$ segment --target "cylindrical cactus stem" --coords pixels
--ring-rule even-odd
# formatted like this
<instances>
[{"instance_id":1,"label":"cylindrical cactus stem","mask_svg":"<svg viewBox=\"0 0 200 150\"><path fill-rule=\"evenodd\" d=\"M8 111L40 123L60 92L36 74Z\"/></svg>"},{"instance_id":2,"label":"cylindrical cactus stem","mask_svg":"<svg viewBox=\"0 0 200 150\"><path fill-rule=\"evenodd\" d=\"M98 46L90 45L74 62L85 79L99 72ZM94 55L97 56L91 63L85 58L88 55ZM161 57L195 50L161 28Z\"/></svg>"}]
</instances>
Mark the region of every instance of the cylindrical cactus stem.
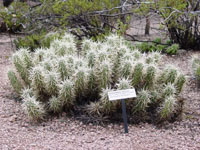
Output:
<instances>
[{"instance_id":1,"label":"cylindrical cactus stem","mask_svg":"<svg viewBox=\"0 0 200 150\"><path fill-rule=\"evenodd\" d=\"M79 67L76 71L75 78L75 93L78 99L82 98L84 96L85 92L86 88L87 90L88 76L88 68Z\"/></svg>"},{"instance_id":2,"label":"cylindrical cactus stem","mask_svg":"<svg viewBox=\"0 0 200 150\"><path fill-rule=\"evenodd\" d=\"M49 110L55 113L58 113L62 111L62 108L63 104L60 99L54 96L52 96L49 100Z\"/></svg>"},{"instance_id":3,"label":"cylindrical cactus stem","mask_svg":"<svg viewBox=\"0 0 200 150\"><path fill-rule=\"evenodd\" d=\"M96 75L94 69L89 69L88 76L88 89L87 87L88 92L92 94L92 95L96 94L94 95L98 94L97 95L99 94L95 92L99 91L98 87L98 83Z\"/></svg>"},{"instance_id":4,"label":"cylindrical cactus stem","mask_svg":"<svg viewBox=\"0 0 200 150\"><path fill-rule=\"evenodd\" d=\"M172 96L176 94L176 89L174 84L168 83L168 85L167 83L163 89L163 96L164 98L170 96Z\"/></svg>"},{"instance_id":5,"label":"cylindrical cactus stem","mask_svg":"<svg viewBox=\"0 0 200 150\"><path fill-rule=\"evenodd\" d=\"M43 119L45 115L45 112L44 105L37 101L35 97L33 96L31 97L26 97L26 99L23 99L23 103L22 105L25 112L31 120L35 120L37 121Z\"/></svg>"},{"instance_id":6,"label":"cylindrical cactus stem","mask_svg":"<svg viewBox=\"0 0 200 150\"><path fill-rule=\"evenodd\" d=\"M59 99L62 101L63 105L70 106L72 106L75 100L75 97L74 84L71 80L67 79L63 81L62 81L60 85L59 86Z\"/></svg>"},{"instance_id":7,"label":"cylindrical cactus stem","mask_svg":"<svg viewBox=\"0 0 200 150\"><path fill-rule=\"evenodd\" d=\"M122 78L124 79L119 79L117 86L117 89L121 90L126 89L131 89L132 88L131 81L128 79Z\"/></svg>"},{"instance_id":8,"label":"cylindrical cactus stem","mask_svg":"<svg viewBox=\"0 0 200 150\"><path fill-rule=\"evenodd\" d=\"M161 95L159 91L155 90L151 90L153 91L150 91L151 98L151 102L155 104L155 103L160 102L158 100L160 99L162 95Z\"/></svg>"},{"instance_id":9,"label":"cylindrical cactus stem","mask_svg":"<svg viewBox=\"0 0 200 150\"><path fill-rule=\"evenodd\" d=\"M68 66L65 60L64 59L60 59L58 62L58 71L60 75L60 77L62 80L63 81L66 79L68 79L70 75L71 75L69 70L70 70L68 67Z\"/></svg>"},{"instance_id":10,"label":"cylindrical cactus stem","mask_svg":"<svg viewBox=\"0 0 200 150\"><path fill-rule=\"evenodd\" d=\"M41 66L37 66L35 67L31 70L30 77L32 81L32 83L33 89L40 92L44 90L45 86L45 82L44 77L43 68Z\"/></svg>"},{"instance_id":11,"label":"cylindrical cactus stem","mask_svg":"<svg viewBox=\"0 0 200 150\"><path fill-rule=\"evenodd\" d=\"M168 83L174 83L176 79L177 75L177 69L173 68L172 68L170 69L169 69L166 81Z\"/></svg>"},{"instance_id":12,"label":"cylindrical cactus stem","mask_svg":"<svg viewBox=\"0 0 200 150\"><path fill-rule=\"evenodd\" d=\"M88 63L88 66L92 68L93 67L94 67L96 59L96 55L95 51L89 51L87 55L86 55Z\"/></svg>"},{"instance_id":13,"label":"cylindrical cactus stem","mask_svg":"<svg viewBox=\"0 0 200 150\"><path fill-rule=\"evenodd\" d=\"M101 101L96 102L91 102L88 106L87 104L85 108L88 113L94 115L101 115L103 113L102 110L102 106L100 102Z\"/></svg>"},{"instance_id":14,"label":"cylindrical cactus stem","mask_svg":"<svg viewBox=\"0 0 200 150\"><path fill-rule=\"evenodd\" d=\"M177 69L171 66L169 66L165 69L164 69L159 78L159 81L158 82L166 84L169 83L174 83L175 79L176 81L177 73Z\"/></svg>"},{"instance_id":15,"label":"cylindrical cactus stem","mask_svg":"<svg viewBox=\"0 0 200 150\"><path fill-rule=\"evenodd\" d=\"M143 63L139 63L141 62L137 63L136 64L134 67L133 73L132 76L132 81L131 82L133 87L136 87L142 82L143 74L144 76L143 71L144 66Z\"/></svg>"},{"instance_id":16,"label":"cylindrical cactus stem","mask_svg":"<svg viewBox=\"0 0 200 150\"><path fill-rule=\"evenodd\" d=\"M39 49L36 49L34 53L33 60L34 64L36 64L36 65L42 61L44 60L44 55L45 57L46 52L48 52L48 50L41 48L37 48Z\"/></svg>"},{"instance_id":17,"label":"cylindrical cactus stem","mask_svg":"<svg viewBox=\"0 0 200 150\"><path fill-rule=\"evenodd\" d=\"M152 101L150 100L151 96L149 92L149 91L142 89L143 90L139 91L136 99L136 104L134 108L133 107L133 112L145 111L148 106L148 104Z\"/></svg>"},{"instance_id":18,"label":"cylindrical cactus stem","mask_svg":"<svg viewBox=\"0 0 200 150\"><path fill-rule=\"evenodd\" d=\"M161 105L160 112L161 119L166 119L174 112L176 104L177 104L177 102L176 98L172 95L171 96L167 96L164 101Z\"/></svg>"},{"instance_id":19,"label":"cylindrical cactus stem","mask_svg":"<svg viewBox=\"0 0 200 150\"><path fill-rule=\"evenodd\" d=\"M147 55L149 56L146 56L145 61L146 64L153 64L154 63L154 59L151 55Z\"/></svg>"},{"instance_id":20,"label":"cylindrical cactus stem","mask_svg":"<svg viewBox=\"0 0 200 150\"><path fill-rule=\"evenodd\" d=\"M160 52L155 52L157 51L151 53L153 60L154 58L154 63L159 63L160 59L161 61L161 57L162 57Z\"/></svg>"},{"instance_id":21,"label":"cylindrical cactus stem","mask_svg":"<svg viewBox=\"0 0 200 150\"><path fill-rule=\"evenodd\" d=\"M117 54L113 56L113 60L111 61L113 61L112 76L112 81L114 85L118 80L120 77L120 71L121 61L121 57L119 53L117 53Z\"/></svg>"},{"instance_id":22,"label":"cylindrical cactus stem","mask_svg":"<svg viewBox=\"0 0 200 150\"><path fill-rule=\"evenodd\" d=\"M112 73L112 65L111 63L107 61L103 61L103 62L99 64L98 69L97 75L98 73L99 87L100 89L105 88L110 85L111 81Z\"/></svg>"},{"instance_id":23,"label":"cylindrical cactus stem","mask_svg":"<svg viewBox=\"0 0 200 150\"><path fill-rule=\"evenodd\" d=\"M32 88L26 88L24 89L23 89L21 93L22 93L21 96L24 100L25 99L29 97L33 97L34 96L34 92L33 92Z\"/></svg>"},{"instance_id":24,"label":"cylindrical cactus stem","mask_svg":"<svg viewBox=\"0 0 200 150\"><path fill-rule=\"evenodd\" d=\"M31 56L28 49L26 49L22 48L21 50L20 48L21 55L22 53L23 60L25 67L29 70L33 65L32 61Z\"/></svg>"},{"instance_id":25,"label":"cylindrical cactus stem","mask_svg":"<svg viewBox=\"0 0 200 150\"><path fill-rule=\"evenodd\" d=\"M20 55L18 53L13 55L13 60L15 67L17 70L17 71L20 75L20 76L28 86L30 82L29 79L29 73L25 65L24 64L24 63Z\"/></svg>"},{"instance_id":26,"label":"cylindrical cactus stem","mask_svg":"<svg viewBox=\"0 0 200 150\"><path fill-rule=\"evenodd\" d=\"M97 56L98 61L102 62L107 60L108 55L107 57L108 53L108 52L104 50L100 51L98 51Z\"/></svg>"},{"instance_id":27,"label":"cylindrical cactus stem","mask_svg":"<svg viewBox=\"0 0 200 150\"><path fill-rule=\"evenodd\" d=\"M16 92L17 94L21 94L21 91L23 87L19 80L13 71L8 71L8 77L13 88Z\"/></svg>"},{"instance_id":28,"label":"cylindrical cactus stem","mask_svg":"<svg viewBox=\"0 0 200 150\"><path fill-rule=\"evenodd\" d=\"M155 82L156 72L156 67L154 66L148 66L146 70L145 79L144 77L145 83L145 88L149 89L153 87Z\"/></svg>"},{"instance_id":29,"label":"cylindrical cactus stem","mask_svg":"<svg viewBox=\"0 0 200 150\"><path fill-rule=\"evenodd\" d=\"M176 90L176 94L179 94L181 92L184 85L186 81L186 79L184 75L182 74L180 74L177 78L175 84Z\"/></svg>"},{"instance_id":30,"label":"cylindrical cactus stem","mask_svg":"<svg viewBox=\"0 0 200 150\"><path fill-rule=\"evenodd\" d=\"M140 59L142 55L140 51L139 50L135 50L134 49L133 54L135 60L139 60Z\"/></svg>"},{"instance_id":31,"label":"cylindrical cactus stem","mask_svg":"<svg viewBox=\"0 0 200 150\"><path fill-rule=\"evenodd\" d=\"M90 51L93 43L93 41L89 39L84 39L82 42L82 52L81 52L83 56L87 55L88 51Z\"/></svg>"},{"instance_id":32,"label":"cylindrical cactus stem","mask_svg":"<svg viewBox=\"0 0 200 150\"><path fill-rule=\"evenodd\" d=\"M69 33L65 33L63 37L61 38L65 41L71 43L75 43L75 36L73 34Z\"/></svg>"},{"instance_id":33,"label":"cylindrical cactus stem","mask_svg":"<svg viewBox=\"0 0 200 150\"><path fill-rule=\"evenodd\" d=\"M124 60L126 61L122 63L120 68L121 76L125 78L129 78L131 74L133 65L132 66L133 62L130 60Z\"/></svg>"},{"instance_id":34,"label":"cylindrical cactus stem","mask_svg":"<svg viewBox=\"0 0 200 150\"><path fill-rule=\"evenodd\" d=\"M108 115L109 114L115 111L116 110L115 103L116 102L113 102L109 101L108 92L113 91L109 88L104 88L106 89L102 89L102 91L100 95L101 99L100 97L100 102L102 107L101 108L101 112Z\"/></svg>"},{"instance_id":35,"label":"cylindrical cactus stem","mask_svg":"<svg viewBox=\"0 0 200 150\"><path fill-rule=\"evenodd\" d=\"M45 85L46 91L47 91L49 95L57 95L58 93L58 89L59 77L58 73L51 71L50 71L46 73L45 76L45 81L46 87Z\"/></svg>"}]
</instances>

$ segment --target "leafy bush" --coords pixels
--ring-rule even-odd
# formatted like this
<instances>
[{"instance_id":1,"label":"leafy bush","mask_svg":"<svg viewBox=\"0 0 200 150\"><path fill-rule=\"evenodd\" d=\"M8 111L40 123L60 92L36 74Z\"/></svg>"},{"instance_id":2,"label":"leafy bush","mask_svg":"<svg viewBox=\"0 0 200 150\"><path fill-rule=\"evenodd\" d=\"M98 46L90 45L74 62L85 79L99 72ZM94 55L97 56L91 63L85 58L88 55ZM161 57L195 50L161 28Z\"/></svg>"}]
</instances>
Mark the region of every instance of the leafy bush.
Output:
<instances>
[{"instance_id":1,"label":"leafy bush","mask_svg":"<svg viewBox=\"0 0 200 150\"><path fill-rule=\"evenodd\" d=\"M25 3L20 2L16 2L12 4L11 5L11 6L7 8L5 8L2 6L0 6L0 17L5 25L6 26L6 30L9 31L18 31L22 29L22 28L26 26L25 25L28 20L27 16L25 14L28 12L29 8L27 4Z\"/></svg>"},{"instance_id":2,"label":"leafy bush","mask_svg":"<svg viewBox=\"0 0 200 150\"><path fill-rule=\"evenodd\" d=\"M195 49L199 50L199 40L200 34L199 29L200 21L199 23L198 13L200 9L199 1L192 0L186 1L188 0L175 0L177 1L171 0L160 0L158 1L154 0L150 5L146 3L142 3L138 8L138 5L135 6L135 12L136 12L140 14L146 15L146 16L152 13L155 13L159 15L163 20L161 24L161 28L163 28L162 26L164 25L168 32L170 40L174 43L177 43L183 49ZM141 2L143 1L138 1Z\"/></svg>"},{"instance_id":3,"label":"leafy bush","mask_svg":"<svg viewBox=\"0 0 200 150\"><path fill-rule=\"evenodd\" d=\"M166 49L166 53L169 54L173 55L176 54L179 48L179 45L178 44L174 44L172 45Z\"/></svg>"},{"instance_id":4,"label":"leafy bush","mask_svg":"<svg viewBox=\"0 0 200 150\"><path fill-rule=\"evenodd\" d=\"M87 112L96 115L112 115L121 110L121 105L120 101L111 102L108 98L108 92L114 90L127 89L135 87L138 95L136 100L130 100L127 107L128 111L135 115L143 114L151 116L157 114L157 118L167 119L173 116L173 112L175 112L179 102L178 96L185 82L185 78L178 70L171 67L168 67L164 69L159 68L159 61L161 57L160 53L154 52L147 54L142 54L140 51L131 49L124 39L114 34L107 36L105 40L96 42L89 39L82 40L81 50L77 49L74 36L67 33L60 39L56 39L52 41L49 48L40 48L31 53L26 49L22 48L13 55L13 61L17 71L21 77L25 85L23 91L22 88L17 88L23 100L23 107L28 115L31 119L42 119L50 112L55 113L59 113L65 110L70 110L75 109L79 106L84 107ZM14 83L11 77L11 83Z\"/></svg>"},{"instance_id":5,"label":"leafy bush","mask_svg":"<svg viewBox=\"0 0 200 150\"><path fill-rule=\"evenodd\" d=\"M145 42L136 44L136 46L140 51L144 53L145 51L145 53L149 52L153 52L154 51L166 53L170 55L174 55L178 52L179 48L179 45L177 44L172 44L172 46L171 43L170 42L172 41L167 40L165 44L163 44L162 45L161 40L160 38L156 38L153 42L154 43L148 42L149 43ZM171 45L171 46L168 46L170 45Z\"/></svg>"},{"instance_id":6,"label":"leafy bush","mask_svg":"<svg viewBox=\"0 0 200 150\"><path fill-rule=\"evenodd\" d=\"M35 49L43 47L44 48L49 48L50 46L50 44L53 40L61 38L62 34L63 33L57 33L59 32L54 33L52 32L51 34L51 32L47 34L44 30L43 32L39 33L37 33L25 36L26 37L20 37L16 40L14 42L16 46L17 49L22 48L27 48L32 51L36 50Z\"/></svg>"},{"instance_id":7,"label":"leafy bush","mask_svg":"<svg viewBox=\"0 0 200 150\"><path fill-rule=\"evenodd\" d=\"M136 47L142 52L150 52L157 51L156 46L156 45L152 43L142 42L144 43L137 44Z\"/></svg>"}]
</instances>

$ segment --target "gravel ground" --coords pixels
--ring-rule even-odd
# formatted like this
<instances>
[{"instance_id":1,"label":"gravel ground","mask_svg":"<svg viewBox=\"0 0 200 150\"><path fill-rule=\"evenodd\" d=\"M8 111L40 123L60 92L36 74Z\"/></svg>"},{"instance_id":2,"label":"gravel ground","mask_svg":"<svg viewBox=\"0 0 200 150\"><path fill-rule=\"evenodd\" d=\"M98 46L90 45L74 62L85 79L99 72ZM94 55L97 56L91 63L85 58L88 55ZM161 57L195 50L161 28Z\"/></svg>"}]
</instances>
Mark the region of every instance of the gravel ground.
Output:
<instances>
[{"instance_id":1,"label":"gravel ground","mask_svg":"<svg viewBox=\"0 0 200 150\"><path fill-rule=\"evenodd\" d=\"M188 79L185 89L182 94L183 97L186 101L182 121L178 121L173 123L165 123L161 126L157 126L155 125L142 123L137 125L129 125L129 134L123 134L123 123L119 124L110 123L110 124L103 126L90 124L86 124L72 117L67 117L65 113L58 117L53 117L42 123L38 123L30 122L22 111L20 103L15 100L13 93L8 81L7 72L12 66L10 61L10 57L13 52L12 51L9 36L4 34L0 34L0 150L27 150L31 149L38 150L71 150L69 149L86 150L88 149L97 150L111 149L116 150L163 150L195 150L200 149L200 92L197 88L195 81L192 79L191 70L191 64L190 60L193 55L200 55L200 52L190 52L186 54L183 50L179 55L170 57L165 55L163 59L163 64L172 63L182 70L187 75Z\"/></svg>"}]
</instances>

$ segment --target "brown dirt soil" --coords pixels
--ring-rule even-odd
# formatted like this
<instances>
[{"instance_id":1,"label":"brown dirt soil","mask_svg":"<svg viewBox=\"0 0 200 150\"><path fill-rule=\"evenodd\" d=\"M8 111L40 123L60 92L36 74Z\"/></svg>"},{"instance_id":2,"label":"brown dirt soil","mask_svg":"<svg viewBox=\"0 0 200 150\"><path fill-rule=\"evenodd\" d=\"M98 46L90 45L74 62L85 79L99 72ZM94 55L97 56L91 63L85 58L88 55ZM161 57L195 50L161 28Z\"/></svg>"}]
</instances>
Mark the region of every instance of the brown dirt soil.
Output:
<instances>
[{"instance_id":1,"label":"brown dirt soil","mask_svg":"<svg viewBox=\"0 0 200 150\"><path fill-rule=\"evenodd\" d=\"M123 123L119 124L110 123L106 126L102 126L90 124L86 124L72 117L66 117L66 113L59 117L51 118L44 122L40 123L36 123L29 121L27 117L23 112L20 103L15 100L12 90L7 77L7 72L12 66L10 59L13 52L11 46L9 36L1 33L0 38L0 150L27 150L31 149L40 150L61 150L76 149L80 150L93 149L101 150L105 149L122 150L169 150L173 149L178 150L195 150L200 149L200 93L197 89L196 83L192 77L191 70L191 57L194 55L200 55L200 52L187 52L181 51L177 56L164 56L163 60L163 64L172 63L182 70L188 77L188 81L182 94L183 97L186 101L182 120L171 123L165 123L161 126L152 125L152 124L141 123L137 125L129 125L129 134L123 134Z\"/></svg>"}]
</instances>

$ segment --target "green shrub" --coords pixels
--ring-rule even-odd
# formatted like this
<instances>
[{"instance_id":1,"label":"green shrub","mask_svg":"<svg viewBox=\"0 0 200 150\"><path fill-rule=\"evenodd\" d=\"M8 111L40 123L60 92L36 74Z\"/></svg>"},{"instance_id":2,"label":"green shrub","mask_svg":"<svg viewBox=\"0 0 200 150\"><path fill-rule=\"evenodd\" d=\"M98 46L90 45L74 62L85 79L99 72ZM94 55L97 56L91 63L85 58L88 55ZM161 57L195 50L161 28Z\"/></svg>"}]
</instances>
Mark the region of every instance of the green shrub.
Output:
<instances>
[{"instance_id":1,"label":"green shrub","mask_svg":"<svg viewBox=\"0 0 200 150\"><path fill-rule=\"evenodd\" d=\"M26 23L28 22L28 18L26 16L27 12L28 14L29 9L28 5L26 3L22 3L22 2L17 1L14 3L12 3L10 7L6 8L0 5L0 18L1 18L3 23L5 24L7 32L8 31L14 32L22 30L22 28L24 28Z\"/></svg>"},{"instance_id":2,"label":"green shrub","mask_svg":"<svg viewBox=\"0 0 200 150\"><path fill-rule=\"evenodd\" d=\"M162 43L161 38L157 37L159 38L157 38L153 41L157 44L161 44Z\"/></svg>"},{"instance_id":3,"label":"green shrub","mask_svg":"<svg viewBox=\"0 0 200 150\"><path fill-rule=\"evenodd\" d=\"M62 36L62 34L60 33L54 32L56 33L51 32L53 33L48 33L48 34L44 31L40 33L37 33L25 36L26 37L20 37L15 40L14 41L15 45L17 49L23 48L27 48L31 51L34 51L35 49L43 47L44 48L48 48L50 47L50 43L56 39L60 39Z\"/></svg>"},{"instance_id":4,"label":"green shrub","mask_svg":"<svg viewBox=\"0 0 200 150\"><path fill-rule=\"evenodd\" d=\"M165 107L168 103L169 97L172 96L176 100L184 84L185 80L184 75L180 74L178 70L168 67L165 69L159 68L159 64L161 56L159 52L155 52L144 54L136 50L131 49L125 40L121 37L114 34L110 35L103 41L94 42L94 41L86 39L82 41L82 48L78 51L76 47L74 36L67 33L60 39L56 39L50 43L50 48L40 48L31 53L28 52L28 50L23 48L16 52L13 57L14 64L20 76L25 82L24 92L21 95L24 103L23 105L30 118L35 119L42 119L50 112L58 113L64 110L71 110L75 109L79 106L88 112L94 115L106 115L111 116L117 112L121 111L121 105L120 101L109 101L107 92L119 89L127 89L135 87L138 95L136 100L130 100L128 103L127 109L135 115L142 113L152 116L151 112L160 114L156 116L161 116L166 119L176 110L176 106L171 106L176 103L170 103L170 107L166 112ZM166 113L162 115L159 113Z\"/></svg>"},{"instance_id":5,"label":"green shrub","mask_svg":"<svg viewBox=\"0 0 200 150\"><path fill-rule=\"evenodd\" d=\"M172 55L176 54L178 52L179 46L178 44L174 44L172 45L166 49L166 53Z\"/></svg>"},{"instance_id":6,"label":"green shrub","mask_svg":"<svg viewBox=\"0 0 200 150\"><path fill-rule=\"evenodd\" d=\"M138 48L141 52L145 53L144 52L146 53L155 51L160 52L166 53L170 55L174 55L178 52L179 48L179 45L177 44L172 44L171 41L167 40L166 43L167 44L162 44L161 39L162 38L157 38L152 42L154 43L149 42L145 42L136 44L136 48Z\"/></svg>"},{"instance_id":7,"label":"green shrub","mask_svg":"<svg viewBox=\"0 0 200 150\"><path fill-rule=\"evenodd\" d=\"M152 43L144 42L140 44L137 44L136 47L142 52L151 52L156 51L156 45Z\"/></svg>"}]
</instances>

